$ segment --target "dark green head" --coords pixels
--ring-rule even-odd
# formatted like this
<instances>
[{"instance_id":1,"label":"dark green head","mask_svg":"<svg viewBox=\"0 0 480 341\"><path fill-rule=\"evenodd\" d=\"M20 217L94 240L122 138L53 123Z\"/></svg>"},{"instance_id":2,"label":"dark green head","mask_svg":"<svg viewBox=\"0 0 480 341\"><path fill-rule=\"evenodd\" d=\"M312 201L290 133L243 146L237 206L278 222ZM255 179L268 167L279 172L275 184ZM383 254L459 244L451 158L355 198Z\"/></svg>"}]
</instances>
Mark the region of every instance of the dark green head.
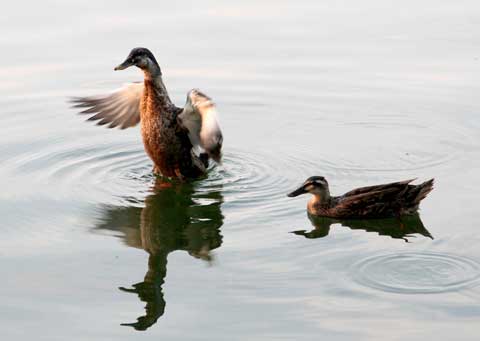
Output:
<instances>
[{"instance_id":1,"label":"dark green head","mask_svg":"<svg viewBox=\"0 0 480 341\"><path fill-rule=\"evenodd\" d=\"M329 188L327 180L322 176L312 176L307 179L301 186L287 195L289 197L295 197L302 194L309 193L313 194L320 195L328 193L329 195Z\"/></svg>"}]
</instances>

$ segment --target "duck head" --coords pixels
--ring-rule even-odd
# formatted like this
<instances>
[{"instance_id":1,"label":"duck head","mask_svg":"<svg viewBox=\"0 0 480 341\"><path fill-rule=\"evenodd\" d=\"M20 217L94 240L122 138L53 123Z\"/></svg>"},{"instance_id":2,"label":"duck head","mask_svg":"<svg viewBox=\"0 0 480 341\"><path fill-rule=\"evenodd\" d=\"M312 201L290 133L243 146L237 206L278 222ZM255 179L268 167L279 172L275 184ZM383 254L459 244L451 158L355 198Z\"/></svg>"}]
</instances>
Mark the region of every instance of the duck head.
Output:
<instances>
[{"instance_id":1,"label":"duck head","mask_svg":"<svg viewBox=\"0 0 480 341\"><path fill-rule=\"evenodd\" d=\"M123 70L131 66L135 66L143 70L146 74L155 75L161 75L160 68L152 52L145 48L139 47L131 50L124 62L114 68L115 71L119 70Z\"/></svg>"},{"instance_id":2,"label":"duck head","mask_svg":"<svg viewBox=\"0 0 480 341\"><path fill-rule=\"evenodd\" d=\"M309 193L313 195L322 201L326 200L330 198L329 186L327 181L324 177L320 176L312 176L307 179L301 186L287 195L289 197L294 197L298 196L302 194Z\"/></svg>"}]
</instances>

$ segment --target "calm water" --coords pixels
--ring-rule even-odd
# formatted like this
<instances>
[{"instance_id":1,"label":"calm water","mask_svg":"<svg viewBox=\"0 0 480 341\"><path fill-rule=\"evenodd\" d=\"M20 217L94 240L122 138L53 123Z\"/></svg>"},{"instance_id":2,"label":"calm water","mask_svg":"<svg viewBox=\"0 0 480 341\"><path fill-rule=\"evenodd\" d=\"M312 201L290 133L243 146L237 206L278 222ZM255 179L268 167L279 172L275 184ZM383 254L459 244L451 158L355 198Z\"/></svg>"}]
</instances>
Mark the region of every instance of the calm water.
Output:
<instances>
[{"instance_id":1,"label":"calm water","mask_svg":"<svg viewBox=\"0 0 480 341\"><path fill-rule=\"evenodd\" d=\"M478 216L480 156L480 4L476 1L244 1L235 5L216 1L137 4L117 0L94 5L81 1L8 2L0 19L1 126L0 143L0 271L1 275L0 338L6 340L310 340L322 338L330 340L424 340L430 337L473 341L480 338L480 258ZM138 70L112 72L134 46L148 46L157 56L170 92L177 105L183 105L187 90L198 86L217 101L225 140L224 165L212 167L207 179L188 185L167 185L151 177L151 162L144 154L138 128L123 131L100 128L85 122L65 103L68 96L102 93L142 78ZM307 197L288 198L284 195L310 175L326 175L335 195L359 186L415 177L436 179L436 188L424 202L419 216L406 221L337 221L308 218L305 211Z\"/></svg>"}]
</instances>

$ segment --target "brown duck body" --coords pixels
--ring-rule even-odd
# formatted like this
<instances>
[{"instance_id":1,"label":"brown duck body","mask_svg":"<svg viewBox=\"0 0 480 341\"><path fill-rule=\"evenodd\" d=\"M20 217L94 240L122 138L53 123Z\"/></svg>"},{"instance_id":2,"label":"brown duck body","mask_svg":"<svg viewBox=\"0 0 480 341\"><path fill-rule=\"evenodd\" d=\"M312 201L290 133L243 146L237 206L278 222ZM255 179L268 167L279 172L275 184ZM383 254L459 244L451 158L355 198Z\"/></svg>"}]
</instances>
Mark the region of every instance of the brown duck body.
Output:
<instances>
[{"instance_id":1,"label":"brown duck body","mask_svg":"<svg viewBox=\"0 0 480 341\"><path fill-rule=\"evenodd\" d=\"M420 202L433 189L433 179L418 185L414 185L408 184L414 180L358 188L348 192L341 196L333 197L325 201L319 200L315 195L308 204L308 212L317 216L323 216L335 218L382 218L413 214L418 211Z\"/></svg>"},{"instance_id":2,"label":"brown duck body","mask_svg":"<svg viewBox=\"0 0 480 341\"><path fill-rule=\"evenodd\" d=\"M178 116L183 110L177 107L171 102L163 84L160 79L154 80L146 78L144 82L144 92L140 102L141 132L145 150L154 163L154 173L168 177L173 177L182 179L198 177L205 173L207 164L201 161L192 151L192 144L188 136L188 131L179 121Z\"/></svg>"},{"instance_id":3,"label":"brown duck body","mask_svg":"<svg viewBox=\"0 0 480 341\"><path fill-rule=\"evenodd\" d=\"M420 203L433 188L433 179L427 181L418 185L409 184L414 180L409 180L373 186L358 188L348 192L340 196L330 196L328 185L324 177L311 177L297 190L289 194L290 197L309 192L314 195L307 205L307 210L311 215L335 218L382 218L395 217L417 213Z\"/></svg>"},{"instance_id":4,"label":"brown duck body","mask_svg":"<svg viewBox=\"0 0 480 341\"><path fill-rule=\"evenodd\" d=\"M75 108L82 108L81 113L91 115L88 121L98 121L97 125L105 125L109 128L116 128L125 129L140 124L145 151L154 163L154 173L171 178L177 178L181 180L197 178L205 175L209 157L219 163L221 159L221 147L224 140L218 123L215 105L212 99L195 89L191 90L187 95L187 100L184 108L177 108L170 99L162 78L160 67L152 53L146 48L134 48L123 62L114 69L123 70L132 66L140 68L144 74L144 83L131 83L109 94L105 95L71 98Z\"/></svg>"}]
</instances>

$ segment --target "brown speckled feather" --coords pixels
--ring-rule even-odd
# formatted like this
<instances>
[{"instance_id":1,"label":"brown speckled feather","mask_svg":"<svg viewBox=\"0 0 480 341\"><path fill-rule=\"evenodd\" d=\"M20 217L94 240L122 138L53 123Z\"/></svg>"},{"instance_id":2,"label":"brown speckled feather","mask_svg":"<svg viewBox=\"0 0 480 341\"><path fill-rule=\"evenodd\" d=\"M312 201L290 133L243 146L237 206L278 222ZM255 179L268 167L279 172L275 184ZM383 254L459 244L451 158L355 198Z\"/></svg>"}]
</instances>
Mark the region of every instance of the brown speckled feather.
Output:
<instances>
[{"instance_id":1,"label":"brown speckled feather","mask_svg":"<svg viewBox=\"0 0 480 341\"><path fill-rule=\"evenodd\" d=\"M417 211L420 202L433 188L433 179L419 185L410 185L411 180L375 186L364 187L348 192L342 196L332 198L333 205L327 209L328 216L337 217L355 217L359 218L366 217L384 217L397 216L407 214L411 214Z\"/></svg>"},{"instance_id":2,"label":"brown speckled feather","mask_svg":"<svg viewBox=\"0 0 480 341\"><path fill-rule=\"evenodd\" d=\"M144 91L140 105L141 123L141 129L145 150L155 164L154 172L167 177L173 177L182 179L197 177L206 172L205 165L198 161L192 152L192 145L188 136L188 132L184 127L179 124L177 117L181 110L173 105L169 100L167 95L162 93L151 80L146 79Z\"/></svg>"},{"instance_id":3,"label":"brown speckled feather","mask_svg":"<svg viewBox=\"0 0 480 341\"><path fill-rule=\"evenodd\" d=\"M313 196L306 207L310 215L334 218L380 218L395 217L413 214L418 211L419 204L433 188L433 179L427 181L418 185L412 185L411 183L414 179L379 185L358 188L350 191L341 196L331 196L327 180L321 176L311 176L298 188L287 195L293 197L310 192Z\"/></svg>"},{"instance_id":4,"label":"brown speckled feather","mask_svg":"<svg viewBox=\"0 0 480 341\"><path fill-rule=\"evenodd\" d=\"M140 83L131 83L109 94L103 95L84 97L73 97L70 101L74 104L73 107L83 109L80 114L92 115L86 120L91 121L97 121L97 125L105 125L109 128L117 128L124 129L135 126L139 123L141 118L140 109L140 104L141 100L144 95L144 82ZM219 163L221 162L221 150L223 141L223 137L218 122L216 108L214 103L211 98L196 89L192 89L188 94L185 106L180 112L176 113L179 124L188 130L188 135L195 150L200 146L207 153L209 157ZM166 89L158 89L162 94Z\"/></svg>"},{"instance_id":5,"label":"brown speckled feather","mask_svg":"<svg viewBox=\"0 0 480 341\"><path fill-rule=\"evenodd\" d=\"M74 107L85 109L80 113L91 115L88 121L98 121L98 125L106 125L110 128L118 127L122 129L141 124L141 130L145 151L154 163L154 172L163 176L182 179L196 178L205 174L208 163L208 154L202 154L198 156L194 153L189 128L185 123L190 121L180 119L179 116L183 110L175 106L171 101L163 81L160 68L154 56L147 48L133 48L124 62L117 66L114 70L123 70L132 66L140 68L144 74L144 83L131 83L108 95L98 96L73 98ZM216 120L215 115L202 115L201 120L201 128L209 133L207 137L216 136L222 137L220 133L213 129L205 129L213 126L211 117ZM193 105L200 107L209 103L193 101ZM192 97L197 92L191 91ZM208 98L204 94L202 98Z\"/></svg>"}]
</instances>

